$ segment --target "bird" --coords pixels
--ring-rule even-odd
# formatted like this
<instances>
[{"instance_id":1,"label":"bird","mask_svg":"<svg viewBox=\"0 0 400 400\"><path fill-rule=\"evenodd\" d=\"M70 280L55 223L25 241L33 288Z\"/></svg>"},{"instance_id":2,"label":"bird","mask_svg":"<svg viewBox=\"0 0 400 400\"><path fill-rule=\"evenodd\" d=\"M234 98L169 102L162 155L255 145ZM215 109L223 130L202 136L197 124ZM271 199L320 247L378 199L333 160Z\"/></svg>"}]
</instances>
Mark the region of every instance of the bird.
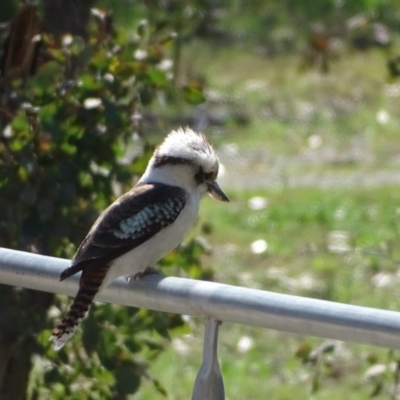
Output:
<instances>
[{"instance_id":1,"label":"bird","mask_svg":"<svg viewBox=\"0 0 400 400\"><path fill-rule=\"evenodd\" d=\"M81 271L78 293L65 316L52 332L50 340L56 350L61 349L74 333L85 316L99 291L121 276L127 279L139 279L165 255L179 245L185 234L197 219L200 201L207 193L218 201L229 202L228 198L217 182L219 162L216 152L205 135L187 127L171 131L154 151L145 171L135 186L120 197L101 213L80 245L69 266L59 275L62 281Z\"/></svg>"}]
</instances>

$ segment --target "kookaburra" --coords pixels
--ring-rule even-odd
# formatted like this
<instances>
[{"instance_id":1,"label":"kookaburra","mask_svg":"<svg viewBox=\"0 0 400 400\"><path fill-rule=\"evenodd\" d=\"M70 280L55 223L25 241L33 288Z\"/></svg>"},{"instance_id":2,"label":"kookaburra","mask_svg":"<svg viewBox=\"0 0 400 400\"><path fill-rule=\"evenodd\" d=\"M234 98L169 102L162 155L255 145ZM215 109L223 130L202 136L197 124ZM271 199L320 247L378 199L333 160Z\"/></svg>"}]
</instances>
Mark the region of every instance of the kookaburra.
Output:
<instances>
[{"instance_id":1,"label":"kookaburra","mask_svg":"<svg viewBox=\"0 0 400 400\"><path fill-rule=\"evenodd\" d=\"M51 339L55 348L60 349L72 335L87 312L98 291L120 276L128 278L139 276L180 243L184 235L196 220L201 198L207 193L217 200L230 201L216 182L219 168L219 163L216 153L207 138L202 134L188 128L170 132L155 151L143 175L135 186L128 192L120 197L104 211L100 215L81 244L71 263L71 266L62 272L60 279L63 280L81 271L79 290L67 314L53 331Z\"/></svg>"}]
</instances>

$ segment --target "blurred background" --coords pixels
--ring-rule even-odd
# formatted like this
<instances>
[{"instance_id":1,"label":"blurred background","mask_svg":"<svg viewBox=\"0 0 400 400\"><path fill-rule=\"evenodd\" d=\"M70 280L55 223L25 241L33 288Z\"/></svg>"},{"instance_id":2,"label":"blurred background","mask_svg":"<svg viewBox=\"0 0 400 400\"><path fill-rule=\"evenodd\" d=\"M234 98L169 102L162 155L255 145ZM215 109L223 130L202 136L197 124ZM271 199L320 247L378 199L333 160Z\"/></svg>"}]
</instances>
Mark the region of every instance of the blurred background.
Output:
<instances>
[{"instance_id":1,"label":"blurred background","mask_svg":"<svg viewBox=\"0 0 400 400\"><path fill-rule=\"evenodd\" d=\"M99 212L139 179L155 146L172 129L183 125L205 132L217 148L222 164L219 181L232 203L203 201L200 218L182 245L159 262L162 273L391 310L400 310L400 189L400 107L400 3L396 0L322 0L315 2L220 0L109 1L47 0L32 2L1 0L0 15L0 246L70 259ZM201 363L203 320L97 303L83 323L83 329L57 354L48 344L51 330L71 301L67 297L0 285L0 399L188 399ZM400 356L399 352L224 323L220 329L219 354L228 399L400 399Z\"/></svg>"}]
</instances>

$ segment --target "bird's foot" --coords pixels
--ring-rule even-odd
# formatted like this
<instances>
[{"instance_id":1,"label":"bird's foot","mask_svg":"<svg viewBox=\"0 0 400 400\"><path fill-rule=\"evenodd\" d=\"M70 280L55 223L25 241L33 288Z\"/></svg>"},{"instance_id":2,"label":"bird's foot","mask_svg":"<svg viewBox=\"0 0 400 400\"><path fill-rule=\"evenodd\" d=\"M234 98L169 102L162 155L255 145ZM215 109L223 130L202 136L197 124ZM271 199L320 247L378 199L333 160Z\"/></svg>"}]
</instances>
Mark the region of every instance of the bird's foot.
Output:
<instances>
[{"instance_id":1,"label":"bird's foot","mask_svg":"<svg viewBox=\"0 0 400 400\"><path fill-rule=\"evenodd\" d=\"M160 273L157 269L152 267L148 267L143 271L141 271L137 273L133 276L133 280L137 281L142 279L144 276L153 274L160 275Z\"/></svg>"}]
</instances>

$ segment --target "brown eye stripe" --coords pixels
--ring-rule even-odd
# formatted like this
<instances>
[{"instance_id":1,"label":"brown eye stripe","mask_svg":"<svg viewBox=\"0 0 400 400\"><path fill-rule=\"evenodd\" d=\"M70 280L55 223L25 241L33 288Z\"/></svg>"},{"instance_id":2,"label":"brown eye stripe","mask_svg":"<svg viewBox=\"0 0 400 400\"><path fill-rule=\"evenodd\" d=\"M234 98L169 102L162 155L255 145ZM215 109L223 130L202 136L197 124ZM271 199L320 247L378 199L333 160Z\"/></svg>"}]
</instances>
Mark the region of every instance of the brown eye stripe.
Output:
<instances>
[{"instance_id":1,"label":"brown eye stripe","mask_svg":"<svg viewBox=\"0 0 400 400\"><path fill-rule=\"evenodd\" d=\"M153 166L156 167L160 167L166 165L177 165L182 164L191 165L193 162L191 160L181 157L176 157L164 155L157 155L154 157Z\"/></svg>"}]
</instances>

